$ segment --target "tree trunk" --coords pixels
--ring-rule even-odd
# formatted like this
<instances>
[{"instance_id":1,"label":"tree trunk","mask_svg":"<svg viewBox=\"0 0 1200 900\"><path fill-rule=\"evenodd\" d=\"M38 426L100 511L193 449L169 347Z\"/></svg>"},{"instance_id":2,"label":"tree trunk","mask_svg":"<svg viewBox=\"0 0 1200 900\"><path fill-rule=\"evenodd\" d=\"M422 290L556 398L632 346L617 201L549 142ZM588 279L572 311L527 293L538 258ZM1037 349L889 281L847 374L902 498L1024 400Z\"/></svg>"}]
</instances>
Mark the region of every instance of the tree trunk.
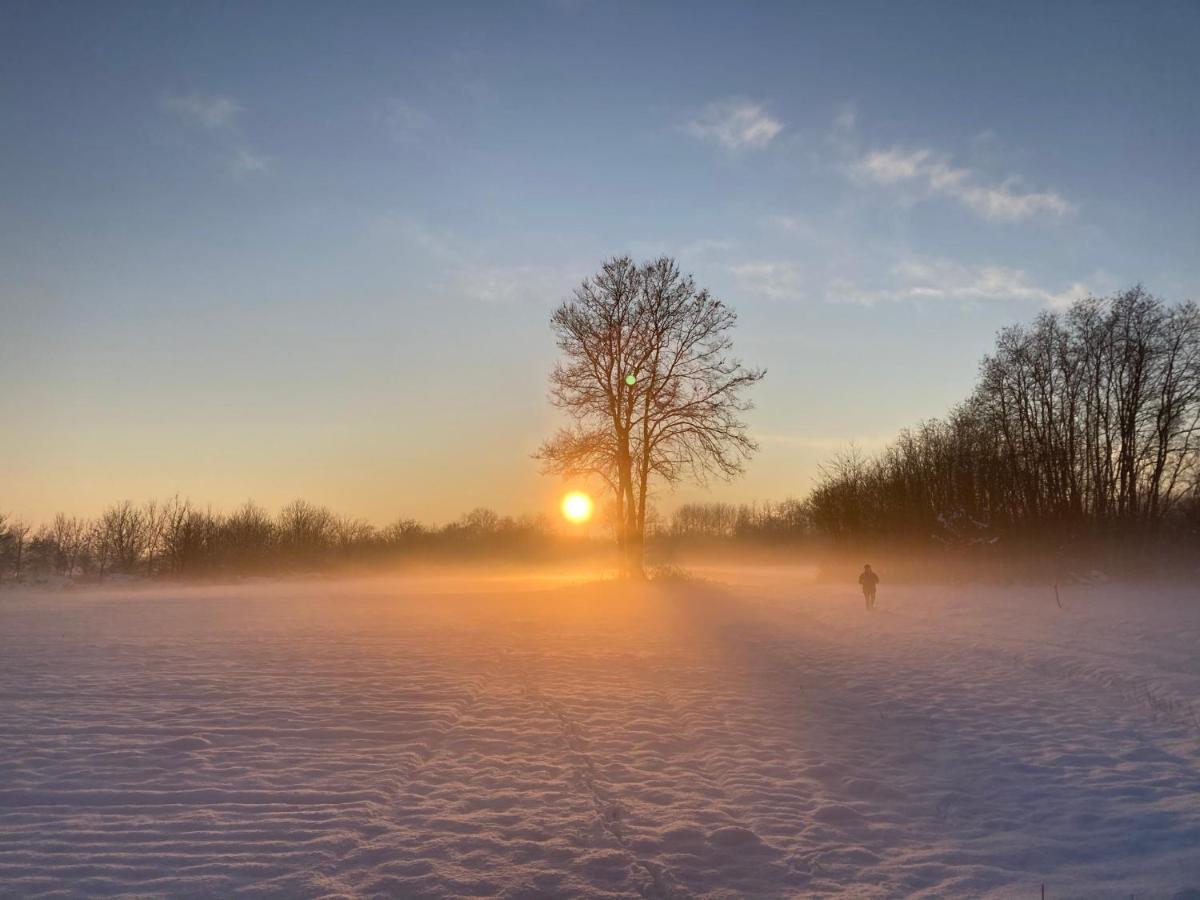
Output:
<instances>
[{"instance_id":1,"label":"tree trunk","mask_svg":"<svg viewBox=\"0 0 1200 900\"><path fill-rule=\"evenodd\" d=\"M636 581L645 580L644 559L644 535L639 531L628 535L627 538L625 555L626 577Z\"/></svg>"}]
</instances>

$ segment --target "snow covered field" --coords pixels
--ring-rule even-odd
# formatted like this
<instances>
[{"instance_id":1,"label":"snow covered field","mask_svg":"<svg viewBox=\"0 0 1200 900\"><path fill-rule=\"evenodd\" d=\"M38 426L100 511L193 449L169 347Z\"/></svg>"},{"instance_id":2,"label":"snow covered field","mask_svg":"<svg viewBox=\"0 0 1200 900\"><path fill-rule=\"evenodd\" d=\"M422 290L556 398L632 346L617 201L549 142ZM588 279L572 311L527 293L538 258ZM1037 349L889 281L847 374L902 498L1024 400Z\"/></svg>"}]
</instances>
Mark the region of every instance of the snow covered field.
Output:
<instances>
[{"instance_id":1,"label":"snow covered field","mask_svg":"<svg viewBox=\"0 0 1200 900\"><path fill-rule=\"evenodd\" d=\"M634 590L548 580L423 578L186 589L154 586L115 591L0 592L0 895L18 897L130 894L184 896L594 897L989 896L1047 898L1200 898L1200 595L1183 589L1095 587L1065 588L1061 610L1049 589L881 587L879 612L867 615L855 588L811 584L792 571L714 571L710 583L653 585Z\"/></svg>"}]
</instances>

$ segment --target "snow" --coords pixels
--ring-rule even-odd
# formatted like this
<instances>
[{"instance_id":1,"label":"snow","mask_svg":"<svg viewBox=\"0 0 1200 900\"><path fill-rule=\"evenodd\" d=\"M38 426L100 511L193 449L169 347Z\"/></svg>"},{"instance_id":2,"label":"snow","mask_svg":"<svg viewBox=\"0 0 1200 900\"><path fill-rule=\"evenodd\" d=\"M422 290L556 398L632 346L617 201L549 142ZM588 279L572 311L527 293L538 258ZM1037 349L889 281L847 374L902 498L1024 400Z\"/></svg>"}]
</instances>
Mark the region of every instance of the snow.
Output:
<instances>
[{"instance_id":1,"label":"snow","mask_svg":"<svg viewBox=\"0 0 1200 900\"><path fill-rule=\"evenodd\" d=\"M1049 898L1200 898L1200 597L1191 587L1065 586L1059 610L1051 588L889 586L883 567L878 612L867 614L849 572L846 586L811 583L801 572L778 569L714 569L703 583L663 583L637 588L545 578L415 578L189 588L0 592L0 895L21 897L132 894L139 896L647 897L1037 897L1043 883Z\"/></svg>"}]
</instances>

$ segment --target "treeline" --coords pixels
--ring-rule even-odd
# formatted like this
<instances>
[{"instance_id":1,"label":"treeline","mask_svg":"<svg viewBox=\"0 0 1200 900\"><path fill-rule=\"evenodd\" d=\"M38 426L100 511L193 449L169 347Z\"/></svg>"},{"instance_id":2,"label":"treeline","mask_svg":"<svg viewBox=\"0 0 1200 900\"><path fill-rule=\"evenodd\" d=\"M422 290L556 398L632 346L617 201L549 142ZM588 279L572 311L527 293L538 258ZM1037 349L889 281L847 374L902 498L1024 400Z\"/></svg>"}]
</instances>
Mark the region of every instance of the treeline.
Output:
<instances>
[{"instance_id":1,"label":"treeline","mask_svg":"<svg viewBox=\"0 0 1200 900\"><path fill-rule=\"evenodd\" d=\"M906 431L875 457L849 451L827 465L806 504L815 529L842 542L880 539L965 545L1047 546L1084 545L1130 548L1194 543L1200 524L1200 312L1193 303L1170 306L1138 287L1110 297L1081 300L1062 313L1044 312L1029 325L1012 326L999 333L994 351L983 359L975 391L946 417Z\"/></svg>"},{"instance_id":2,"label":"treeline","mask_svg":"<svg viewBox=\"0 0 1200 900\"><path fill-rule=\"evenodd\" d=\"M733 504L718 502L699 502L683 504L673 512L665 528L660 523L650 534L657 539L669 538L684 542L695 539L730 540L763 543L788 542L812 536L814 529L808 503L793 499L788 499L777 503Z\"/></svg>"},{"instance_id":3,"label":"treeline","mask_svg":"<svg viewBox=\"0 0 1200 900\"><path fill-rule=\"evenodd\" d=\"M503 555L517 559L533 559L546 554L580 547L552 529L544 517L507 517L480 508L443 527L430 527L405 518L380 529L358 519L338 516L325 507L298 500L284 507L275 517L251 502L228 515L176 498L167 502L117 503L92 520L61 515L38 529L0 515L0 580L52 575L101 578L112 574L183 577L317 571L421 557L465 558L475 555Z\"/></svg>"},{"instance_id":4,"label":"treeline","mask_svg":"<svg viewBox=\"0 0 1200 900\"><path fill-rule=\"evenodd\" d=\"M51 575L102 578L107 575L186 576L267 574L290 571L317 571L418 557L455 559L473 556L502 556L527 560L586 549L587 541L565 535L543 516L508 517L480 507L448 525L431 527L410 519L400 519L380 529L360 519L339 516L325 507L298 500L286 506L275 517L251 501L229 515L176 498L164 502L122 502L108 507L95 520L57 514L52 522L35 529L0 513L0 580ZM709 540L790 541L810 535L813 529L806 504L796 500L762 504L690 503L679 506L667 520L651 516L651 541L681 543Z\"/></svg>"},{"instance_id":5,"label":"treeline","mask_svg":"<svg viewBox=\"0 0 1200 900\"><path fill-rule=\"evenodd\" d=\"M319 571L413 559L461 559L476 556L532 560L570 553L590 552L588 540L567 536L543 516L508 517L480 507L448 525L431 527L410 519L400 519L382 529L299 499L273 515L251 501L229 515L175 497L167 502L116 503L92 520L58 514L51 523L35 528L0 514L0 581L50 576L93 578L118 575L193 577ZM763 504L687 503L678 508L667 521L652 515L652 541L680 543L708 540L785 541L807 536L812 531L806 506L797 500Z\"/></svg>"},{"instance_id":6,"label":"treeline","mask_svg":"<svg viewBox=\"0 0 1200 900\"><path fill-rule=\"evenodd\" d=\"M850 450L826 465L807 499L760 504L688 503L665 519L649 510L646 529L652 550L714 543L828 547L970 548L975 553L1035 555L1077 550L1079 556L1148 556L1147 551L1179 551L1191 561L1200 547L1200 310L1192 303L1170 306L1138 287L1114 296L1082 300L1063 313L1043 313L1030 324L1006 328L982 362L976 389L946 417L911 428L873 457ZM177 498L164 503L116 503L92 521L60 515L38 530L0 515L0 579L46 574L99 577L114 573L179 577L311 571L416 558L491 556L530 560L586 550L543 517L506 518L481 508L444 527L429 527L405 518L382 528L297 500L273 516L251 502L227 515Z\"/></svg>"}]
</instances>

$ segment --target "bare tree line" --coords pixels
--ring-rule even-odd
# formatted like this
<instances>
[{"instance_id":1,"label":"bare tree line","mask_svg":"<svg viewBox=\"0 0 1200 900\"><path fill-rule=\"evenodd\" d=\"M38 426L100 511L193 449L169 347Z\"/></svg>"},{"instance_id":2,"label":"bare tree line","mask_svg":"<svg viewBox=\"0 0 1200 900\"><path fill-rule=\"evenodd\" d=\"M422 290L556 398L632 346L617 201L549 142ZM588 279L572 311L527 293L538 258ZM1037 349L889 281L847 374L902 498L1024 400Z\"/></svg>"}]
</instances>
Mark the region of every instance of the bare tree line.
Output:
<instances>
[{"instance_id":1,"label":"bare tree line","mask_svg":"<svg viewBox=\"0 0 1200 900\"><path fill-rule=\"evenodd\" d=\"M272 516L251 501L228 515L177 497L165 502L150 501L139 505L126 501L109 506L94 520L57 514L52 522L36 529L0 513L0 580L42 575L102 578L111 574L185 577L225 574L266 574L287 571L311 571L386 560L413 554L461 556L482 553L536 556L562 539L541 516L506 517L487 509L476 509L449 525L433 527L402 518L381 529L360 519L338 516L325 507L297 499Z\"/></svg>"},{"instance_id":2,"label":"bare tree line","mask_svg":"<svg viewBox=\"0 0 1200 900\"><path fill-rule=\"evenodd\" d=\"M793 541L813 536L813 527L808 504L795 498L778 502L736 504L717 502L694 502L682 504L674 510L667 526L656 530L655 537L667 537L678 539L740 540L766 542L778 540Z\"/></svg>"},{"instance_id":3,"label":"bare tree line","mask_svg":"<svg viewBox=\"0 0 1200 900\"><path fill-rule=\"evenodd\" d=\"M646 500L644 474L661 465L672 481L678 466L721 465L721 456L690 459L686 446L671 458L650 456L645 473L632 467L625 490L603 433L594 447L582 430L565 430L541 450L565 469L592 465L612 482L615 501L606 506L609 527L619 537L652 540L829 541L851 545L878 540L962 546L1040 547L1107 542L1125 552L1175 542L1192 549L1200 532L1200 310L1192 303L1170 306L1137 287L1108 298L1091 298L1000 332L971 395L948 415L905 431L871 458L852 449L828 463L807 499L763 504L686 503L664 520ZM112 573L177 576L312 570L420 553L541 555L562 535L543 517L506 518L481 508L440 529L403 518L382 529L298 499L273 516L251 502L227 515L176 497L166 502L117 503L90 520L60 514L39 529L0 514L0 580L35 573L102 577ZM722 317L715 324L706 317L711 309L686 279L678 284L680 302L700 303L699 331L716 330L713 353L728 350ZM598 407L606 407L608 392L563 368L555 373L556 390L595 390ZM721 362L719 386L754 382L758 375ZM662 260L649 268L673 285L679 274ZM631 277L628 260L617 260L611 276ZM736 440L726 462L735 472L740 458ZM614 358L607 364L615 378L627 368ZM743 407L731 399L725 409L729 416ZM578 312L566 305L556 315L569 318ZM653 373L653 365L630 370ZM640 445L630 433L630 451Z\"/></svg>"},{"instance_id":4,"label":"bare tree line","mask_svg":"<svg viewBox=\"0 0 1200 900\"><path fill-rule=\"evenodd\" d=\"M479 507L452 523L437 528L404 517L381 529L357 518L338 516L325 507L297 499L273 516L251 501L227 515L176 497L164 502L150 501L139 505L126 501L109 506L94 520L57 514L53 521L36 529L0 514L0 580L49 575L90 578L118 575L181 577L322 570L360 563L384 562L412 555L514 555L532 558L563 550L578 550L584 541L568 539L542 516L507 517ZM647 532L653 541L730 540L766 541L803 539L812 533L807 504L796 499L778 503L730 504L715 502L682 504L665 520L650 506ZM599 524L602 530L615 533L619 526L609 511Z\"/></svg>"},{"instance_id":5,"label":"bare tree line","mask_svg":"<svg viewBox=\"0 0 1200 900\"><path fill-rule=\"evenodd\" d=\"M807 504L817 531L841 539L878 537L972 543L1118 540L1127 546L1165 535L1195 534L1200 501L1200 312L1193 302L1170 306L1138 286L1111 297L1082 299L1063 313L1044 312L1031 323L1001 330L992 353L983 359L974 393L947 416L906 431L874 458L851 450L828 463Z\"/></svg>"}]
</instances>

